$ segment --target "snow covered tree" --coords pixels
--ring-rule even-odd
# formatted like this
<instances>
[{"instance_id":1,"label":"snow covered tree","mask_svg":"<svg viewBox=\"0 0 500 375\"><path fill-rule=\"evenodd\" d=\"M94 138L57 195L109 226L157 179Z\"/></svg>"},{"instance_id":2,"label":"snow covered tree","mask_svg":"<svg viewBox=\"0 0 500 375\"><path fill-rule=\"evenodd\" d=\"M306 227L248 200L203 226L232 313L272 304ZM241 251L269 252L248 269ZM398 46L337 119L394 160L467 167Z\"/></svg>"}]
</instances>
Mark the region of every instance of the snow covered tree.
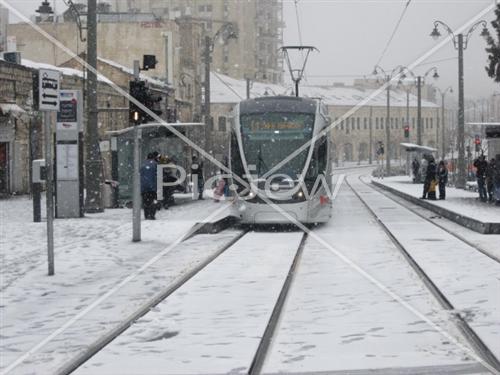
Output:
<instances>
[{"instance_id":1,"label":"snow covered tree","mask_svg":"<svg viewBox=\"0 0 500 375\"><path fill-rule=\"evenodd\" d=\"M496 39L490 34L486 39L489 47L487 48L489 64L486 66L486 70L489 77L493 78L495 82L500 82L500 4L498 3L495 11L496 19L491 22L492 27L495 31Z\"/></svg>"}]
</instances>

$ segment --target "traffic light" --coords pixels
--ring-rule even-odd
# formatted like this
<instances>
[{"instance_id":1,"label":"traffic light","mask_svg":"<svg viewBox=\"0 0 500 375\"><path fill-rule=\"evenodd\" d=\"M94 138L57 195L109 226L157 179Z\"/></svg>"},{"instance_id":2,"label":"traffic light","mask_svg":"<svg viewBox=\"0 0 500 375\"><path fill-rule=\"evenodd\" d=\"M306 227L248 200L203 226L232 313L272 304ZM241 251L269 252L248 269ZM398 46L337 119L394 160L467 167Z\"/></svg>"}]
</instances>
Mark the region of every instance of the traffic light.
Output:
<instances>
[{"instance_id":1,"label":"traffic light","mask_svg":"<svg viewBox=\"0 0 500 375\"><path fill-rule=\"evenodd\" d=\"M132 80L134 81L130 81L129 91L129 95L144 105L146 104L147 90L144 81ZM138 125L145 122L145 113L134 103L131 100L129 103L129 121L134 124Z\"/></svg>"},{"instance_id":2,"label":"traffic light","mask_svg":"<svg viewBox=\"0 0 500 375\"><path fill-rule=\"evenodd\" d=\"M410 129L409 125L405 125L404 128L404 137L408 139L410 136Z\"/></svg>"},{"instance_id":3,"label":"traffic light","mask_svg":"<svg viewBox=\"0 0 500 375\"><path fill-rule=\"evenodd\" d=\"M475 151L478 152L481 150L481 140L479 135L476 135L475 138L474 142L475 146Z\"/></svg>"},{"instance_id":4,"label":"traffic light","mask_svg":"<svg viewBox=\"0 0 500 375\"><path fill-rule=\"evenodd\" d=\"M144 81L134 80L130 82L129 94L149 110L159 116L162 114L159 103L161 102L162 98L159 94L156 94L147 88ZM129 105L129 121L136 125L137 125L153 121L155 120L147 113L130 100Z\"/></svg>"}]
</instances>

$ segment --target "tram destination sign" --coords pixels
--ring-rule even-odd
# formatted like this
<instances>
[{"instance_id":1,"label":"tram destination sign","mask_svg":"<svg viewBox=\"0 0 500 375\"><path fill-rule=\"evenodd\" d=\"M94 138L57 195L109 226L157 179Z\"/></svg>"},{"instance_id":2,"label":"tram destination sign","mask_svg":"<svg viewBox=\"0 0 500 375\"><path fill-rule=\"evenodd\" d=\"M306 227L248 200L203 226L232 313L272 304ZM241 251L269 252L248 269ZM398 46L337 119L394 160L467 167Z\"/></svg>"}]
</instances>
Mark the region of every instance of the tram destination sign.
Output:
<instances>
[{"instance_id":1,"label":"tram destination sign","mask_svg":"<svg viewBox=\"0 0 500 375\"><path fill-rule=\"evenodd\" d=\"M39 92L39 98L38 102L40 111L59 111L60 102L59 98L60 90L60 72L53 70L43 69L39 69L39 84L38 88Z\"/></svg>"}]
</instances>

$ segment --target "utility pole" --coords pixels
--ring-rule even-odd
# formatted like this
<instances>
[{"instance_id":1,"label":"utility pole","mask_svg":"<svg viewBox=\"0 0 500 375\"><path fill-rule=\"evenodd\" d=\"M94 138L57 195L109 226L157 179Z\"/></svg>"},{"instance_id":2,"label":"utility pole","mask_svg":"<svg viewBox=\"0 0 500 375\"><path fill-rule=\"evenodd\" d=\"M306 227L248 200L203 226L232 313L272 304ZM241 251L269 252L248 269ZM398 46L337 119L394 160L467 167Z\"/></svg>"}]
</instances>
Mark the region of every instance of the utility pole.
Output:
<instances>
[{"instance_id":1,"label":"utility pole","mask_svg":"<svg viewBox=\"0 0 500 375\"><path fill-rule=\"evenodd\" d=\"M204 93L204 104L205 130L205 134L203 148L209 153L211 153L210 146L211 129L212 125L211 123L210 92L210 74L211 52L211 40L210 36L205 36L205 45L204 56L205 70Z\"/></svg>"},{"instance_id":2,"label":"utility pole","mask_svg":"<svg viewBox=\"0 0 500 375\"><path fill-rule=\"evenodd\" d=\"M390 132L390 83L391 77L387 76L387 90L386 123L386 127L385 131L386 135L386 170L387 176L390 176L390 163L391 155Z\"/></svg>"},{"instance_id":3,"label":"utility pole","mask_svg":"<svg viewBox=\"0 0 500 375\"><path fill-rule=\"evenodd\" d=\"M421 93L421 89L422 77L418 75L417 80L417 99L418 103L417 108L417 144L421 146L422 144L422 111L421 100L422 102Z\"/></svg>"},{"instance_id":4,"label":"utility pole","mask_svg":"<svg viewBox=\"0 0 500 375\"><path fill-rule=\"evenodd\" d=\"M373 109L371 105L370 107L369 126L369 164L371 165L373 161L373 147L373 136L372 121Z\"/></svg>"},{"instance_id":5,"label":"utility pole","mask_svg":"<svg viewBox=\"0 0 500 375\"><path fill-rule=\"evenodd\" d=\"M86 92L87 96L88 109L86 139L86 171L85 176L86 198L86 212L91 213L103 212L102 198L101 193L101 158L99 146L98 123L97 94L98 96L97 65L97 0L88 0L87 30L87 51L88 65L94 69L87 70L87 88Z\"/></svg>"},{"instance_id":6,"label":"utility pole","mask_svg":"<svg viewBox=\"0 0 500 375\"><path fill-rule=\"evenodd\" d=\"M445 159L446 153L445 133L445 117L444 98L444 93L442 96L441 116L441 135L442 159L443 160Z\"/></svg>"},{"instance_id":7,"label":"utility pole","mask_svg":"<svg viewBox=\"0 0 500 375\"><path fill-rule=\"evenodd\" d=\"M464 133L465 129L464 106L464 67L463 52L464 48L463 39L463 35L461 32L458 36L458 65L459 63L458 72L459 77L458 88L458 99L459 103L458 116L457 142L458 148L458 159L457 163L458 171L458 177L456 185L457 188L465 188L466 181L465 148L465 140Z\"/></svg>"},{"instance_id":8,"label":"utility pole","mask_svg":"<svg viewBox=\"0 0 500 375\"><path fill-rule=\"evenodd\" d=\"M137 118L134 123L134 142L133 161L134 165L133 176L133 236L132 241L137 242L141 241L141 214L140 169L140 144L142 132L138 127ZM137 82L140 78L140 62L136 59L134 62L134 78Z\"/></svg>"}]
</instances>

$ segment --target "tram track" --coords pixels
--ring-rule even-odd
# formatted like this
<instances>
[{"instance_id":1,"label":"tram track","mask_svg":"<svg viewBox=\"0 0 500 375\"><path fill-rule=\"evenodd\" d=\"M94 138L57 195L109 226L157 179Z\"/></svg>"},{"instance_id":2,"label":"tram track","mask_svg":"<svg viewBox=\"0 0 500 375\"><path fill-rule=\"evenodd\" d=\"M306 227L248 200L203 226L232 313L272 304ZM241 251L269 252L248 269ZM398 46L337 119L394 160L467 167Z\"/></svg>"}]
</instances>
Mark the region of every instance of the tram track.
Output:
<instances>
[{"instance_id":1,"label":"tram track","mask_svg":"<svg viewBox=\"0 0 500 375\"><path fill-rule=\"evenodd\" d=\"M163 291L152 298L131 314L113 329L101 337L92 344L88 346L86 350L58 369L55 373L59 375L64 375L71 374L123 333L136 321L146 314L156 306L165 300L216 259L232 246L246 234L248 230L243 230L233 235L235 236L214 253L188 271L183 274L179 277Z\"/></svg>"},{"instance_id":2,"label":"tram track","mask_svg":"<svg viewBox=\"0 0 500 375\"><path fill-rule=\"evenodd\" d=\"M500 263L500 258L496 257L490 253L486 250L466 239L465 237L434 221L409 205L401 203L398 199L404 199L402 198L396 198L389 193L362 180L362 176L358 176L358 178L362 183L380 193L391 200L407 209L416 215L438 227L449 234L473 248L484 255L499 263Z\"/></svg>"},{"instance_id":3,"label":"tram track","mask_svg":"<svg viewBox=\"0 0 500 375\"><path fill-rule=\"evenodd\" d=\"M474 330L456 309L450 301L423 269L396 236L377 214L367 202L351 184L346 177L345 182L374 218L381 228L387 235L391 241L401 253L432 295L445 310L449 311L453 318L453 322L465 339L471 346L477 355L500 373L500 361L493 353ZM358 176L359 180L365 185L376 191L378 191L361 180L361 176ZM393 200L395 203L412 212L414 212L398 202ZM429 219L424 218L433 224L436 224ZM447 231L450 235L454 234ZM420 218L422 216L417 214Z\"/></svg>"},{"instance_id":4,"label":"tram track","mask_svg":"<svg viewBox=\"0 0 500 375\"><path fill-rule=\"evenodd\" d=\"M279 321L295 275L303 253L304 246L308 236L305 232L298 248L284 284L274 308L258 348L248 372L248 375L257 375L261 373L266 358L271 344L279 325Z\"/></svg>"},{"instance_id":5,"label":"tram track","mask_svg":"<svg viewBox=\"0 0 500 375\"><path fill-rule=\"evenodd\" d=\"M266 312L260 319L264 323L261 331L255 332L260 338L254 352L248 353L248 362L240 364L241 368L246 368L249 375L260 374L272 340L279 326L279 322L289 292L292 286L295 273L298 268L307 237L306 233L297 233L294 237L299 239L297 249L291 245L281 245L288 248L289 259L281 262L282 266L286 266L286 270L282 268L283 280L273 297L271 302L263 306ZM102 350L105 350L106 346L121 335L139 319L158 305L165 301L177 290L182 294L188 293L187 289L183 288L192 278L203 271L214 277L216 268L209 270L204 268L218 258L230 248L244 242L245 236L251 233L266 236L262 231L253 232L243 231L209 260L185 277L141 309L94 345L92 349L73 362L71 366L67 366L56 373L61 374L69 374L76 370L80 370L83 365ZM261 294L259 284L245 283L245 295ZM191 306L204 303L197 301L196 293L190 301ZM213 300L212 303L216 306L223 303L224 295L220 295L221 301ZM241 265L250 261L243 256L238 261ZM269 233L269 239L273 238L276 233ZM238 311L237 305L234 311ZM83 373L87 373L84 368ZM214 280L218 279L216 275Z\"/></svg>"}]
</instances>

